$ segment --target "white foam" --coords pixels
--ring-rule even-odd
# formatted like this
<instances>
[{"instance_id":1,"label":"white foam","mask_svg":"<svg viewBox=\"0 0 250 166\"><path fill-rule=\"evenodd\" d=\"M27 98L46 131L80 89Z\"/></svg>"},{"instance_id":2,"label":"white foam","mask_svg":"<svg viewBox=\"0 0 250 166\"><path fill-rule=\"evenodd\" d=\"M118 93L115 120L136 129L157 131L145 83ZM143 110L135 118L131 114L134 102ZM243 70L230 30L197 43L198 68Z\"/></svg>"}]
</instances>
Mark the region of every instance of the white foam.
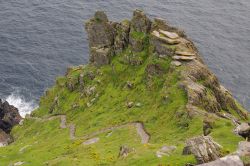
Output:
<instances>
[{"instance_id":1,"label":"white foam","mask_svg":"<svg viewBox=\"0 0 250 166\"><path fill-rule=\"evenodd\" d=\"M7 97L6 100L9 104L15 106L17 108L18 108L20 115L24 118L26 114L30 114L37 106L34 101L30 101L28 102L24 99L25 98L21 96L17 93L13 93Z\"/></svg>"}]
</instances>

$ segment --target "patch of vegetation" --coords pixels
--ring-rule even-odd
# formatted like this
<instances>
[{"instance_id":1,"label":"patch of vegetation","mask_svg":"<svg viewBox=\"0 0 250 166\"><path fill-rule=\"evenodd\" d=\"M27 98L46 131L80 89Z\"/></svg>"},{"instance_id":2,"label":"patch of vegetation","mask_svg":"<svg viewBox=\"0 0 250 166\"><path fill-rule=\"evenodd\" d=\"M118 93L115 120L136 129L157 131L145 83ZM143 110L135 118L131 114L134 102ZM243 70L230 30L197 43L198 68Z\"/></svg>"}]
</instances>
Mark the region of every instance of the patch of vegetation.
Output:
<instances>
[{"instance_id":1,"label":"patch of vegetation","mask_svg":"<svg viewBox=\"0 0 250 166\"><path fill-rule=\"evenodd\" d=\"M59 124L59 119L44 122L25 118L24 125L15 127L12 133L16 141L8 147L0 149L0 158L1 164L6 165L12 164L19 161L23 161L28 165L95 165L175 165L183 165L187 163L197 164L193 156L183 156L182 152L184 145L186 139L203 134L203 119L199 117L192 118L188 117L185 106L187 102L187 98L186 94L179 86L179 78L181 67L175 70L170 69L171 58L161 59L153 55L152 51L149 46L141 52L135 54L129 48L113 58L111 64L97 68L89 64L83 67L74 67L69 70L66 76L58 78L55 86L48 90L45 95L41 99L39 108L31 114L36 117L46 117L58 114L65 114L67 118L67 123L75 124L76 128L76 140L72 141L69 137L69 129L60 129ZM237 143L241 139L232 133L233 126L229 121L218 119L215 123L211 134L214 139L223 146L226 152L233 152ZM114 130L111 134L108 131L98 135L100 141L95 144L87 145L81 144L86 140L81 137L105 128L137 121L143 122L146 130L151 136L149 144L142 144L135 128L131 126ZM162 158L156 158L156 152L164 145L173 145L178 148L171 154ZM146 70L149 64L159 65L163 72L159 75L153 75L149 77ZM135 150L124 159L118 158L119 149L123 144ZM123 61L124 56L134 56L142 58L142 64L133 66ZM51 115L49 111L56 97L58 97L58 103ZM84 77L84 89L80 89L79 78L81 73ZM140 38L146 37L142 33L133 33L133 37ZM66 86L71 80L74 85L73 92ZM94 91L89 94L86 91L93 87ZM127 102L134 102L133 106L129 108ZM133 85L128 88L128 81ZM20 150L26 146L23 151Z\"/></svg>"}]
</instances>

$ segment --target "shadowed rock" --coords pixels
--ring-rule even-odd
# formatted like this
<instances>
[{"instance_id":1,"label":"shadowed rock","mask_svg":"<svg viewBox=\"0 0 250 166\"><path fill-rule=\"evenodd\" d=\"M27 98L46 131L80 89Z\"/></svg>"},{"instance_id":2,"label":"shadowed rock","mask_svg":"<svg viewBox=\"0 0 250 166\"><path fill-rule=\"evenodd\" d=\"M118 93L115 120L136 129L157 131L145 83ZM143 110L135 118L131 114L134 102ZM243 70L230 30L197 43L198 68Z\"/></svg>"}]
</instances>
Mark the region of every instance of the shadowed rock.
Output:
<instances>
[{"instance_id":1,"label":"shadowed rock","mask_svg":"<svg viewBox=\"0 0 250 166\"><path fill-rule=\"evenodd\" d=\"M249 140L250 136L250 125L249 124L244 122L245 123L242 123L238 126L237 126L235 130L237 134L243 137L244 138Z\"/></svg>"},{"instance_id":2,"label":"shadowed rock","mask_svg":"<svg viewBox=\"0 0 250 166\"><path fill-rule=\"evenodd\" d=\"M121 158L126 158L129 154L130 153L136 150L133 149L135 148L130 148L124 145L120 147L120 149L118 157Z\"/></svg>"},{"instance_id":3,"label":"shadowed rock","mask_svg":"<svg viewBox=\"0 0 250 166\"><path fill-rule=\"evenodd\" d=\"M18 111L18 109L11 105L6 101L5 100L4 104L0 98L0 146L5 146L12 142L12 139L10 135L9 134L12 128L13 127L18 124L19 124L22 119Z\"/></svg>"},{"instance_id":4,"label":"shadowed rock","mask_svg":"<svg viewBox=\"0 0 250 166\"><path fill-rule=\"evenodd\" d=\"M98 66L104 65L109 63L110 58L113 54L113 49L115 34L115 30L113 26L108 20L107 15L102 11L97 11L95 14L94 18L90 19L85 25L85 28L87 32L89 41L90 55L90 62L93 63Z\"/></svg>"}]
</instances>

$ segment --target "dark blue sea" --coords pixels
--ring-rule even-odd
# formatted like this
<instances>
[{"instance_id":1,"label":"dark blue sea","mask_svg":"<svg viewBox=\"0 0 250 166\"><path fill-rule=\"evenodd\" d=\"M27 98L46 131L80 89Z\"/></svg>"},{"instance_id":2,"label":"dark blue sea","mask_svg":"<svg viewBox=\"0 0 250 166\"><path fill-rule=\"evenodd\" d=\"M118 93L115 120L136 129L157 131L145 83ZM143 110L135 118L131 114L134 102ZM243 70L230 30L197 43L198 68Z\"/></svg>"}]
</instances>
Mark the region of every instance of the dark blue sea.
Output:
<instances>
[{"instance_id":1,"label":"dark blue sea","mask_svg":"<svg viewBox=\"0 0 250 166\"><path fill-rule=\"evenodd\" d=\"M96 10L104 10L108 15L111 20L119 20L132 17L132 10L137 8L142 9L151 17L160 17L166 19L170 23L185 30L188 36L194 41L208 66L214 72L225 87L232 91L234 96L250 111L250 0L148 0L43 0L0 0L0 98L3 98L18 107L22 113L22 115L33 110L37 105L40 97L46 89L53 85L56 77L64 74L68 66L83 64L87 63L89 59L87 38L84 29L84 22L93 15Z\"/></svg>"}]
</instances>

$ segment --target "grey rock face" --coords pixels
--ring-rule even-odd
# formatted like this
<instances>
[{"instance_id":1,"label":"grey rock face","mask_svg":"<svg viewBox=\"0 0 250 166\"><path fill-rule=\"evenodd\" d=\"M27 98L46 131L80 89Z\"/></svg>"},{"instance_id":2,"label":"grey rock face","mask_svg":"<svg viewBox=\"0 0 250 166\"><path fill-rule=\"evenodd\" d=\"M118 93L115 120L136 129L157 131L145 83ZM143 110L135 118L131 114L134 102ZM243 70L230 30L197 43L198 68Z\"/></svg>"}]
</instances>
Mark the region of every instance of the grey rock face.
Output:
<instances>
[{"instance_id":1,"label":"grey rock face","mask_svg":"<svg viewBox=\"0 0 250 166\"><path fill-rule=\"evenodd\" d=\"M237 134L245 138L249 139L250 137L250 125L247 123L241 123L238 127L237 126L235 130Z\"/></svg>"},{"instance_id":2,"label":"grey rock face","mask_svg":"<svg viewBox=\"0 0 250 166\"><path fill-rule=\"evenodd\" d=\"M200 137L195 137L190 139L186 141L186 146L183 151L183 154L186 155L193 154L199 164L205 163L216 160L222 156L220 151L221 147L219 144L213 141L212 137L208 136L198 136Z\"/></svg>"},{"instance_id":3,"label":"grey rock face","mask_svg":"<svg viewBox=\"0 0 250 166\"><path fill-rule=\"evenodd\" d=\"M226 156L222 158L216 160L209 163L207 163L199 165L200 166L244 166L244 165L240 158L238 157L240 156L234 155L229 155L231 156Z\"/></svg>"},{"instance_id":4,"label":"grey rock face","mask_svg":"<svg viewBox=\"0 0 250 166\"><path fill-rule=\"evenodd\" d=\"M94 18L91 19L85 24L85 28L87 32L89 41L90 53L90 62L93 63L98 66L104 65L109 63L110 58L113 54L113 49L115 33L115 30L112 24L112 23L109 22L107 17L105 13L101 11L97 11L95 14Z\"/></svg>"},{"instance_id":5,"label":"grey rock face","mask_svg":"<svg viewBox=\"0 0 250 166\"><path fill-rule=\"evenodd\" d=\"M131 30L133 31L147 33L150 31L151 27L151 22L149 18L147 17L143 11L137 9L137 10L134 11L132 20L131 21Z\"/></svg>"},{"instance_id":6,"label":"grey rock face","mask_svg":"<svg viewBox=\"0 0 250 166\"><path fill-rule=\"evenodd\" d=\"M6 146L13 141L10 135L9 134L12 128L13 127L18 124L19 124L22 119L18 111L18 109L11 105L6 101L4 103L0 98L0 147L5 146Z\"/></svg>"},{"instance_id":7,"label":"grey rock face","mask_svg":"<svg viewBox=\"0 0 250 166\"><path fill-rule=\"evenodd\" d=\"M10 143L12 142L12 137L11 139L10 135L6 134L1 128L0 131L0 147L2 147L6 146Z\"/></svg>"},{"instance_id":8,"label":"grey rock face","mask_svg":"<svg viewBox=\"0 0 250 166\"><path fill-rule=\"evenodd\" d=\"M116 34L114 42L114 50L116 54L120 53L125 48L126 48L129 42L129 36L130 26L130 22L125 20L126 21L120 22L122 23L118 23L115 25L116 33Z\"/></svg>"},{"instance_id":9,"label":"grey rock face","mask_svg":"<svg viewBox=\"0 0 250 166\"><path fill-rule=\"evenodd\" d=\"M175 149L176 151L176 146L162 146L164 147L160 147L162 148L160 149L156 152L156 156L159 158L163 157L164 156L169 156Z\"/></svg>"},{"instance_id":10,"label":"grey rock face","mask_svg":"<svg viewBox=\"0 0 250 166\"><path fill-rule=\"evenodd\" d=\"M109 21L105 13L101 11L97 11L95 14L94 18L90 19L85 25L85 28L88 34L89 44L90 48L93 47L100 47L98 48L105 47L110 47L113 45L114 41L114 29Z\"/></svg>"},{"instance_id":11,"label":"grey rock face","mask_svg":"<svg viewBox=\"0 0 250 166\"><path fill-rule=\"evenodd\" d=\"M112 48L106 47L108 48L103 48L91 47L91 53L90 51L91 55L91 63L92 61L94 65L99 66L106 65L110 63L110 58L113 54L113 52Z\"/></svg>"},{"instance_id":12,"label":"grey rock face","mask_svg":"<svg viewBox=\"0 0 250 166\"><path fill-rule=\"evenodd\" d=\"M245 141L241 141L240 143L239 141L238 149L236 153L240 156L250 156L250 142Z\"/></svg>"}]
</instances>

